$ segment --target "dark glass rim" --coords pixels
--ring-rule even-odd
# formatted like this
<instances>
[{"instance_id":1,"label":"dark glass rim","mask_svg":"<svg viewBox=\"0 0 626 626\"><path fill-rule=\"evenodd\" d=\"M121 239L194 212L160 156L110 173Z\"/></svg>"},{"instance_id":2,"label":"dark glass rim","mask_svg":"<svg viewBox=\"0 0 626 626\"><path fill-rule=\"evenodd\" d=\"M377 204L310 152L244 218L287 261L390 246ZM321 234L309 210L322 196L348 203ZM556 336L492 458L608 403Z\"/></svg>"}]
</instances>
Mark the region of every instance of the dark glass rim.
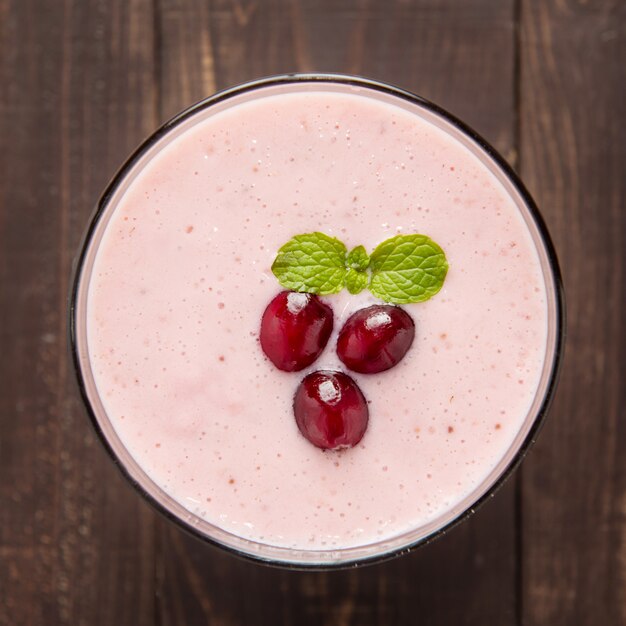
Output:
<instances>
[{"instance_id":1,"label":"dark glass rim","mask_svg":"<svg viewBox=\"0 0 626 626\"><path fill-rule=\"evenodd\" d=\"M556 253L545 223L532 197L517 175L501 155L484 139L466 124L437 105L413 93L386 83L358 76L330 73L293 73L267 77L244 83L218 92L189 107L166 122L138 146L113 177L103 192L89 221L74 262L69 297L69 341L77 383L92 425L104 447L123 475L148 502L166 518L195 537L246 560L291 570L336 570L383 562L407 553L440 537L468 518L500 488L518 466L536 439L553 400L563 359L565 335L565 307L563 285ZM233 97L261 88L294 83L327 83L366 88L400 98L422 107L442 118L476 143L494 162L520 196L533 220L548 262L549 272L553 282L555 313L555 334L553 359L543 398L525 438L507 466L488 489L454 518L430 534L408 545L370 556L333 563L300 563L273 559L236 549L208 536L170 511L143 488L119 459L100 425L88 395L78 352L76 329L77 300L84 263L96 229L112 195L141 157L171 130L200 111Z\"/></svg>"}]
</instances>

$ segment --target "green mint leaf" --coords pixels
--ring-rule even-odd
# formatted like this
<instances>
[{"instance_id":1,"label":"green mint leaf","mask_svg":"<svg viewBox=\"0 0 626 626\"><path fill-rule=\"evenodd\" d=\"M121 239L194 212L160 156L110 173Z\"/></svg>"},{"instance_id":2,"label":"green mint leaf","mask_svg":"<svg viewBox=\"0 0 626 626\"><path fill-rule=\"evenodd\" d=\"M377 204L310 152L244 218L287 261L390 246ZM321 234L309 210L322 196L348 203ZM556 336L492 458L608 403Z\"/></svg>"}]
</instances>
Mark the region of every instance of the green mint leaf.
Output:
<instances>
[{"instance_id":1,"label":"green mint leaf","mask_svg":"<svg viewBox=\"0 0 626 626\"><path fill-rule=\"evenodd\" d=\"M351 294L357 294L364 290L368 286L369 276L366 272L359 271L350 267L347 271L345 279L345 286Z\"/></svg>"},{"instance_id":2,"label":"green mint leaf","mask_svg":"<svg viewBox=\"0 0 626 626\"><path fill-rule=\"evenodd\" d=\"M281 285L286 289L294 291L327 295L339 292L343 288L346 272L346 246L339 240L319 232L296 235L280 248L271 269Z\"/></svg>"},{"instance_id":3,"label":"green mint leaf","mask_svg":"<svg viewBox=\"0 0 626 626\"><path fill-rule=\"evenodd\" d=\"M426 301L437 293L442 288L448 269L448 264L444 252L439 245L425 235L412 234L410 235L398 235L381 243L371 254L370 266L372 274L369 289L376 296L387 302L398 304L406 304Z\"/></svg>"},{"instance_id":4,"label":"green mint leaf","mask_svg":"<svg viewBox=\"0 0 626 626\"><path fill-rule=\"evenodd\" d=\"M359 245L351 250L348 254L346 261L348 267L360 271L365 271L369 265L370 261L370 258L366 251L365 246Z\"/></svg>"}]
</instances>

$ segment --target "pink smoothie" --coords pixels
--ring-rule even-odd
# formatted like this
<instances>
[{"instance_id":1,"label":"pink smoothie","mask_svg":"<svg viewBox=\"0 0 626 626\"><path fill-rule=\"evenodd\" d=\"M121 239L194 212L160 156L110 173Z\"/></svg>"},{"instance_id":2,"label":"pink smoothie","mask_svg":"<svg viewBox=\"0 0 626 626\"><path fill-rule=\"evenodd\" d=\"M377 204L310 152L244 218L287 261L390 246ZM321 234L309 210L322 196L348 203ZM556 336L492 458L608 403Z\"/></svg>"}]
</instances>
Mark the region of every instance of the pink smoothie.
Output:
<instances>
[{"instance_id":1,"label":"pink smoothie","mask_svg":"<svg viewBox=\"0 0 626 626\"><path fill-rule=\"evenodd\" d=\"M106 413L123 445L152 481L194 515L234 535L277 546L319 550L358 546L392 538L452 517L520 441L547 356L547 295L537 249L513 197L469 148L432 122L432 115L369 97L368 90L329 91L322 87L254 98L234 106L203 110L143 162L128 186L114 196L87 290L87 346L95 382ZM317 231L340 238L349 249L362 243L368 250L397 233L424 233L440 244L451 266L442 291L426 303L404 306L416 323L416 340L401 364L379 375L351 374L370 403L370 425L360 445L345 451L325 453L300 435L292 411L293 394L304 375L316 369L344 369L335 352L336 334L351 312L379 301L366 291L355 297L346 291L323 299L334 309L335 332L315 366L296 374L279 372L264 355L259 344L259 325L264 308L281 289L270 268L279 247L296 234Z\"/></svg>"}]
</instances>

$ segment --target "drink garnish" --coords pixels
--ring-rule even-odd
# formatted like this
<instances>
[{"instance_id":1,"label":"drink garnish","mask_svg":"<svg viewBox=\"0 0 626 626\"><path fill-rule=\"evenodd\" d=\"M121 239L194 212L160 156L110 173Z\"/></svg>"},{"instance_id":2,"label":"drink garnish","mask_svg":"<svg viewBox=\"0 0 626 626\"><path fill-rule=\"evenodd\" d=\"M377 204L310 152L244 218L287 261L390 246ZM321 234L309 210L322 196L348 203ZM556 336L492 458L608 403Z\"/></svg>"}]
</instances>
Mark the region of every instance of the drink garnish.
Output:
<instances>
[{"instance_id":1,"label":"drink garnish","mask_svg":"<svg viewBox=\"0 0 626 626\"><path fill-rule=\"evenodd\" d=\"M383 301L395 304L406 304L426 301L438 293L444 284L448 269L448 264L443 249L428 236L421 234L396 235L380 243L369 256L362 245L356 247L348 253L345 244L338 239L319 232L314 232L295 236L280 248L272 266L272 271L282 286L293 291L325 295L337 293L345 287L354 295L366 288Z\"/></svg>"}]
</instances>

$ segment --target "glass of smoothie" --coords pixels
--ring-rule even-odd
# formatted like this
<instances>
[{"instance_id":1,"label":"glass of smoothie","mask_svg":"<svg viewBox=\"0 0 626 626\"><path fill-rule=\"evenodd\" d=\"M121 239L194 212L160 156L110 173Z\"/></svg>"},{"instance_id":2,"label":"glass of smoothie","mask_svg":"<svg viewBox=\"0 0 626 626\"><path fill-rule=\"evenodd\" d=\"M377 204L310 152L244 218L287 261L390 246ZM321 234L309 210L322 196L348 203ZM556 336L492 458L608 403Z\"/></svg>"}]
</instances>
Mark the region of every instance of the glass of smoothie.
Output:
<instances>
[{"instance_id":1,"label":"glass of smoothie","mask_svg":"<svg viewBox=\"0 0 626 626\"><path fill-rule=\"evenodd\" d=\"M133 485L163 514L200 538L254 560L291 567L339 567L388 558L433 539L470 514L503 482L535 439L554 391L563 346L563 301L558 265L546 228L530 196L504 160L471 129L435 105L398 88L358 77L314 74L271 77L229 89L192 106L157 130L125 163L105 191L90 222L78 258L70 306L71 338L78 380L89 414L106 448Z\"/></svg>"}]
</instances>

